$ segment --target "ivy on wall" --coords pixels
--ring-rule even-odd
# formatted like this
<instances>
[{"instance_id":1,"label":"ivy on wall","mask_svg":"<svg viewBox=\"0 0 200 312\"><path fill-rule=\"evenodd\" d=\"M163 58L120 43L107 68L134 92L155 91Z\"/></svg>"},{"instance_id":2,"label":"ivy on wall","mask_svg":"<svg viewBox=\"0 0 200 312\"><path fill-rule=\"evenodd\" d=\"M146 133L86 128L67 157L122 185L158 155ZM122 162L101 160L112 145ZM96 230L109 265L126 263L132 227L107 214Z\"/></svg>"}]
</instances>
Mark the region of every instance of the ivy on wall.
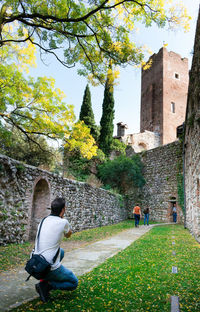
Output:
<instances>
[{"instance_id":1,"label":"ivy on wall","mask_svg":"<svg viewBox=\"0 0 200 312\"><path fill-rule=\"evenodd\" d=\"M182 210L184 215L185 215L184 195L184 180L183 169L184 171L183 164L183 147L184 133L181 133L183 134L179 136L180 146L177 151L177 153L180 157L181 156L177 162L177 176L176 174L177 183L178 201L178 203Z\"/></svg>"},{"instance_id":2,"label":"ivy on wall","mask_svg":"<svg viewBox=\"0 0 200 312\"><path fill-rule=\"evenodd\" d=\"M180 172L178 172L177 175L177 182L178 198L178 203L182 209L183 213L184 214L185 214L184 199L184 178L182 173Z\"/></svg>"}]
</instances>

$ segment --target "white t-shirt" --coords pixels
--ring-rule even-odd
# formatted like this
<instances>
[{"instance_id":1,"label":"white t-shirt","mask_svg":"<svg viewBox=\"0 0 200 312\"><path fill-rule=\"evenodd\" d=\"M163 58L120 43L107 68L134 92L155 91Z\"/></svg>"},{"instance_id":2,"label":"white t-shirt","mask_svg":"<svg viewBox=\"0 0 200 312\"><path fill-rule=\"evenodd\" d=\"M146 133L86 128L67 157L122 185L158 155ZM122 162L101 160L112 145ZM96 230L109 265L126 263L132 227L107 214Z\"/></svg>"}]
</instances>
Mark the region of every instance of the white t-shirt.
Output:
<instances>
[{"instance_id":1,"label":"white t-shirt","mask_svg":"<svg viewBox=\"0 0 200 312\"><path fill-rule=\"evenodd\" d=\"M52 263L53 262L53 258L55 255L59 247L65 232L67 234L70 229L70 225L67 219L63 218L61 218L58 216L53 216L49 215L43 222L40 233L39 238L39 250L37 242L35 242L35 249L34 253L37 254L42 254L48 262ZM55 262L51 267L51 270L54 270L61 266L60 259L60 251Z\"/></svg>"}]
</instances>

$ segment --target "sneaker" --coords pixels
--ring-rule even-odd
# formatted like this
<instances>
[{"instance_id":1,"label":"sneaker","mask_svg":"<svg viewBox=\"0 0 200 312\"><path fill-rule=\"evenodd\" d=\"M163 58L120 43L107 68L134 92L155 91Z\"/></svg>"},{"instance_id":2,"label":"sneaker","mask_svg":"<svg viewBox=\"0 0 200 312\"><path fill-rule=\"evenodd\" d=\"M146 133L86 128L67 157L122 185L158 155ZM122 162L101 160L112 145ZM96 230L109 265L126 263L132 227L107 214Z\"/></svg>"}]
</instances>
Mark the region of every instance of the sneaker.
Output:
<instances>
[{"instance_id":1,"label":"sneaker","mask_svg":"<svg viewBox=\"0 0 200 312\"><path fill-rule=\"evenodd\" d=\"M41 282L35 285L35 288L40 297L40 298L44 303L48 301L49 299L49 289L48 282L44 281Z\"/></svg>"}]
</instances>

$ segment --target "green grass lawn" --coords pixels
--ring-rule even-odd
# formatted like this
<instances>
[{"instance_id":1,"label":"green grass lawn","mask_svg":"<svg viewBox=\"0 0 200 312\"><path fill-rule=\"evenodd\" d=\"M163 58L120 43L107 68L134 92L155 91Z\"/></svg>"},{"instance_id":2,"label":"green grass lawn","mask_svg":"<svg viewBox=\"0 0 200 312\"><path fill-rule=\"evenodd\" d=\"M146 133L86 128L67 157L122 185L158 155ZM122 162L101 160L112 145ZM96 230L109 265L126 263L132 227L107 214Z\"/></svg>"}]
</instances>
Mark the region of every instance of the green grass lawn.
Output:
<instances>
[{"instance_id":1,"label":"green grass lawn","mask_svg":"<svg viewBox=\"0 0 200 312\"><path fill-rule=\"evenodd\" d=\"M7 270L12 269L16 267L16 263L18 265L21 265L25 263L25 261L27 261L30 256L30 253L33 247L33 243L25 242L27 243L19 244L11 244L4 246L0 246L0 273Z\"/></svg>"},{"instance_id":2,"label":"green grass lawn","mask_svg":"<svg viewBox=\"0 0 200 312\"><path fill-rule=\"evenodd\" d=\"M126 249L110 259L89 273L82 276L79 280L79 286L74 292L56 291L51 293L52 300L44 305L38 298L12 311L39 311L92 312L96 311L103 312L113 311L117 312L121 311L134 312L153 312L170 311L170 296L175 295L180 297L181 312L200 312L200 246L183 226L178 225L162 226L156 227L139 239ZM172 273L172 266L177 266L178 270L177 274ZM176 256L172 256L172 250L176 251ZM175 245L172 245L172 241L175 241ZM175 235L175 239L171 238Z\"/></svg>"}]
</instances>

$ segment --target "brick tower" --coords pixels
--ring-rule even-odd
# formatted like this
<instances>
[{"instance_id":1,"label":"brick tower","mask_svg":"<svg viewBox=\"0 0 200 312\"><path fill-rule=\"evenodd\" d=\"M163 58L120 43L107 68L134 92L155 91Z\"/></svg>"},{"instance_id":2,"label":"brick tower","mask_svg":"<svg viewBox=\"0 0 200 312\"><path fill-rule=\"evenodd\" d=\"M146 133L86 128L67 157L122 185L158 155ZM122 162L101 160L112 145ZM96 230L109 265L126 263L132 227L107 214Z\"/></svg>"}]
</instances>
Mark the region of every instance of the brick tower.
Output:
<instances>
[{"instance_id":1,"label":"brick tower","mask_svg":"<svg viewBox=\"0 0 200 312\"><path fill-rule=\"evenodd\" d=\"M152 64L150 68L146 70L142 70L141 99L140 126L140 132L144 132L146 130L158 133L160 136L160 143L161 145L176 141L176 128L184 122L185 118L186 104L187 100L188 84L189 77L188 72L188 58L181 58L180 55L173 52L168 52L166 48L161 48L157 54L153 54L150 58L152 60Z\"/></svg>"}]
</instances>

